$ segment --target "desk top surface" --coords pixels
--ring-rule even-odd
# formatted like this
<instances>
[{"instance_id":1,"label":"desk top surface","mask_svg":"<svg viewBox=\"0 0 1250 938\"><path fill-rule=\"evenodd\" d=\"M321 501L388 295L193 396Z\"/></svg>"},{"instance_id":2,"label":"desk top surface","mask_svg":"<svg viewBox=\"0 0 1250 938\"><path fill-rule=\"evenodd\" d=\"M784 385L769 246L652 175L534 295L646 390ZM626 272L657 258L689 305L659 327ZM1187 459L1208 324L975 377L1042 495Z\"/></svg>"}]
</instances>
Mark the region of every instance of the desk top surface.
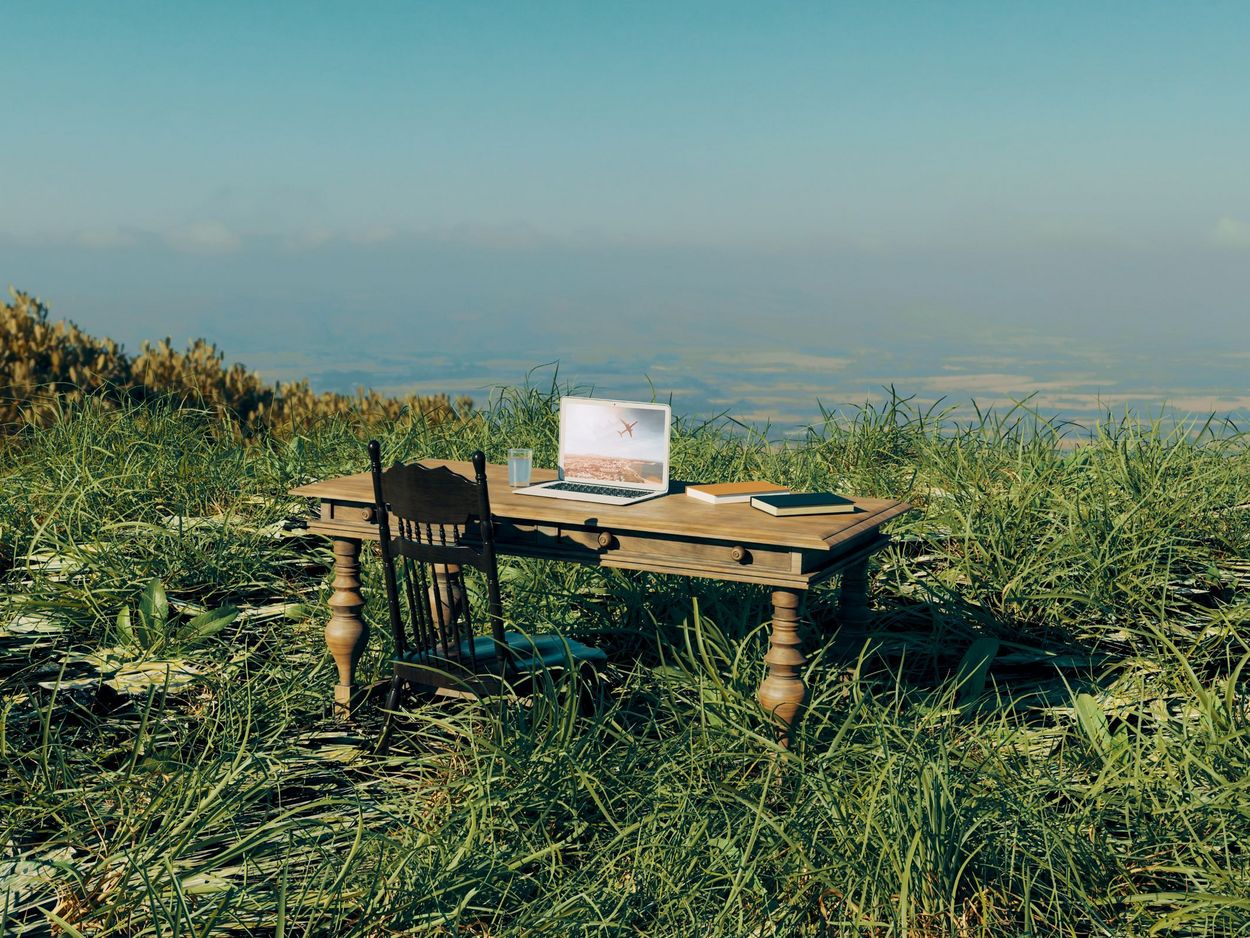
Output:
<instances>
[{"instance_id":1,"label":"desk top surface","mask_svg":"<svg viewBox=\"0 0 1250 938\"><path fill-rule=\"evenodd\" d=\"M507 484L507 466L492 464L487 468L492 513L499 519L521 524L560 525L675 536L702 540L779 546L794 549L827 550L870 531L911 508L899 500L854 498L858 511L842 514L774 517L745 503L714 505L684 495L684 483L673 482L668 495L624 506L514 494ZM371 473L366 472L304 485L290 491L294 495L361 504L373 504ZM467 461L423 460L424 466L445 466L472 479L472 465ZM553 470L533 468L533 482L543 482L558 477Z\"/></svg>"}]
</instances>

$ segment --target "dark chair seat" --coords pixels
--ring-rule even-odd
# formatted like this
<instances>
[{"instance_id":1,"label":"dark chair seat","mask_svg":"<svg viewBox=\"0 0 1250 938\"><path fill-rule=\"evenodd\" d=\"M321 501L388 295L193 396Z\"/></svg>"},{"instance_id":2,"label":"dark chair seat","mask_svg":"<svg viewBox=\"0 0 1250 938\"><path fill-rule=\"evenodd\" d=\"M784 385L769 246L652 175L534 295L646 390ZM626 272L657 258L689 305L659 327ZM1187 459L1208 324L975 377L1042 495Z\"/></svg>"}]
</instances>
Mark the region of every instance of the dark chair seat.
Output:
<instances>
[{"instance_id":1,"label":"dark chair seat","mask_svg":"<svg viewBox=\"0 0 1250 938\"><path fill-rule=\"evenodd\" d=\"M543 669L555 669L571 663L575 666L582 663L605 664L608 658L604 651L559 634L547 633L531 635L507 630L503 639L512 653L512 662L519 672L532 672ZM474 638L471 649L468 639L459 643L459 658L466 661L473 655L480 662L486 662L493 658L495 651L494 640L489 635ZM428 664L432 654L423 650L409 650L400 659L413 664Z\"/></svg>"}]
</instances>

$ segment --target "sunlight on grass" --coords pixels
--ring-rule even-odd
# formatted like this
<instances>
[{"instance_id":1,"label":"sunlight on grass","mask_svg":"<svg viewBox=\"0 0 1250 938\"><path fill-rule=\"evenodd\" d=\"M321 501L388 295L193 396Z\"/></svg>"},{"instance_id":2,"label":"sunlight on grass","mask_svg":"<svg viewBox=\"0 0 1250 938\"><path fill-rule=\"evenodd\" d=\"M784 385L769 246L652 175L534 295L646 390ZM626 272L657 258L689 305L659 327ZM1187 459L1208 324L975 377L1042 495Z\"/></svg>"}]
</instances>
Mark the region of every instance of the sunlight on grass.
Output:
<instances>
[{"instance_id":1,"label":"sunlight on grass","mask_svg":"<svg viewBox=\"0 0 1250 938\"><path fill-rule=\"evenodd\" d=\"M503 574L517 620L593 637L612 658L606 699L591 718L578 716L576 696L557 683L520 702L413 701L385 758L371 752L382 717L372 703L355 725L331 721L327 700L334 670L321 637L329 588L327 545L300 532L307 503L284 494L293 485L365 468L365 435L379 435L387 457L465 457L479 446L498 462L506 446L533 446L537 465L555 462L557 388L511 388L457 422L402 415L381 430L332 419L302 431L241 441L236 428L213 414L166 405L77 407L47 428L6 438L0 461L0 677L0 844L0 933L120 935L209 934L982 935L1243 934L1250 925L1250 812L1246 664L1250 657L1250 450L1236 428L1111 421L1092 427L1055 426L1023 408L960 424L900 400L826 417L800 442L774 442L729 420L676 423L673 474L697 482L757 476L804 487L907 498L919 509L891 525L896 541L872 566L872 624L854 635L835 622L836 583L812 591L804 625L811 701L789 751L778 749L755 701L769 609L762 589L510 559ZM366 680L389 671L378 563L366 555L363 573L375 638L362 668ZM120 648L134 661L175 662L189 670L118 686L104 659Z\"/></svg>"}]
</instances>

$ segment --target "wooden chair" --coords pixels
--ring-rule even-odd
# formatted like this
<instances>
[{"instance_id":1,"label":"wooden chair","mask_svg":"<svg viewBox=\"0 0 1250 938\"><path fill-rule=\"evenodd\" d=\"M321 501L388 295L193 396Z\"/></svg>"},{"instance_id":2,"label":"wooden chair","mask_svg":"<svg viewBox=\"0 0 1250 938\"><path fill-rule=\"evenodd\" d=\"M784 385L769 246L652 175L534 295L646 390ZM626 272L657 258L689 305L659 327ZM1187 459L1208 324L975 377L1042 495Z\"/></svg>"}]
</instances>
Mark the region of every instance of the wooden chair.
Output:
<instances>
[{"instance_id":1,"label":"wooden chair","mask_svg":"<svg viewBox=\"0 0 1250 938\"><path fill-rule=\"evenodd\" d=\"M471 456L476 478L472 481L448 469L398 463L383 471L379 444L376 440L368 443L389 612L394 641L394 673L385 709L393 712L400 704L405 684L458 690L484 697L524 687L542 672L574 671L582 679L598 679L593 666L607 662L603 651L555 634L527 634L505 629L483 452ZM490 633L477 636L464 575L465 568L479 571L485 587L485 621Z\"/></svg>"}]
</instances>

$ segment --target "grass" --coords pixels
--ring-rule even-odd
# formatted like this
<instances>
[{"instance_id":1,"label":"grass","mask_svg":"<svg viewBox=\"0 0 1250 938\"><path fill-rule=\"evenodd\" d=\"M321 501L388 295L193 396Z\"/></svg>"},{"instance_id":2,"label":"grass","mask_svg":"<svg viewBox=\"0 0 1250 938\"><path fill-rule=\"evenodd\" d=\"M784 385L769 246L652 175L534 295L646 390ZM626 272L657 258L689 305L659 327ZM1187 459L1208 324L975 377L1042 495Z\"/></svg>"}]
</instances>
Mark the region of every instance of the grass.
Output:
<instances>
[{"instance_id":1,"label":"grass","mask_svg":"<svg viewBox=\"0 0 1250 938\"><path fill-rule=\"evenodd\" d=\"M352 727L328 719L333 669L321 638L329 590L328 547L298 529L307 505L284 494L298 483L364 468L363 430L345 421L246 442L220 417L162 405L107 410L87 402L44 430L4 439L0 463L0 845L0 933L78 935L846 935L851 936L1234 935L1250 932L1250 769L1246 685L1250 591L1250 449L1234 427L1110 420L1090 428L1055 426L1020 408L961 425L895 397L884 405L831 413L801 441L778 443L729 421L676 421L674 474L701 481L758 475L791 484L904 497L919 509L894 524L895 546L872 566L872 626L850 635L833 621L836 584L812 591L805 626L810 704L789 752L778 750L754 701L769 617L763 589L516 560L504 571L516 619L593 638L611 653L611 693L593 718L578 718L573 699L554 686L525 702L413 704L386 758L371 754L376 706ZM510 388L456 425L401 418L381 430L386 456L464 456L479 446L498 461L505 445L532 445L539 465L555 459L555 389ZM169 639L127 644L117 614L151 609L156 579L168 594ZM375 637L362 667L367 678L387 671L380 570L368 557L363 572ZM178 641L178 627L226 605L240 613L213 635Z\"/></svg>"}]
</instances>

